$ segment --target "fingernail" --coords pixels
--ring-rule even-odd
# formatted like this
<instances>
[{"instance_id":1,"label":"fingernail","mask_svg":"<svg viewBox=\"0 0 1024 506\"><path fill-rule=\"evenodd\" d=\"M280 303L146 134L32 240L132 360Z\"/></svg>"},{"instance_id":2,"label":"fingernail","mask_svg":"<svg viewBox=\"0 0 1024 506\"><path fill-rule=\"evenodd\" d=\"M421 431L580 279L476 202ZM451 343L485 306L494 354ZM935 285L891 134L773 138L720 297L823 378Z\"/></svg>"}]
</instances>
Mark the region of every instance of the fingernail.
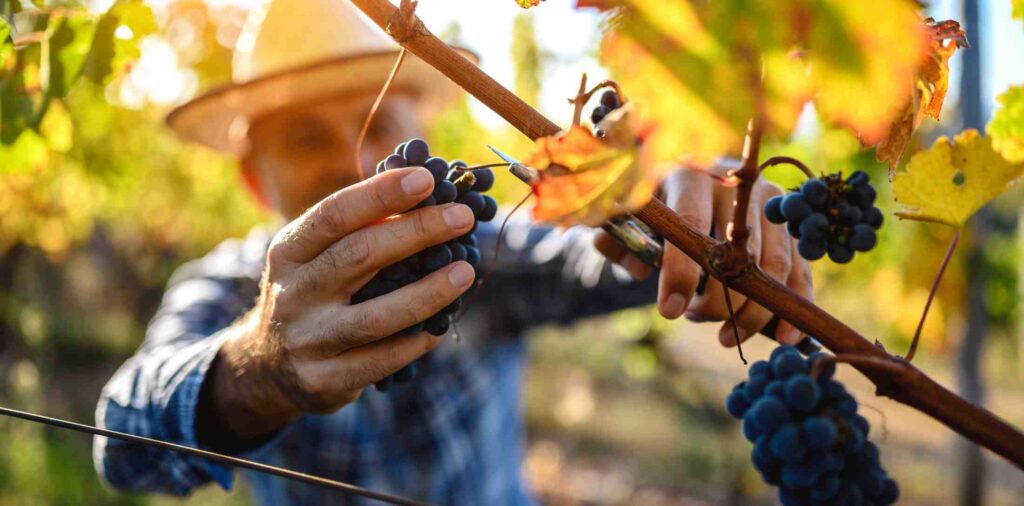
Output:
<instances>
[{"instance_id":1,"label":"fingernail","mask_svg":"<svg viewBox=\"0 0 1024 506\"><path fill-rule=\"evenodd\" d=\"M422 168L417 168L407 175L401 180L400 184L404 192L409 195L418 195L428 190L433 181L433 177L430 172Z\"/></svg>"},{"instance_id":2,"label":"fingernail","mask_svg":"<svg viewBox=\"0 0 1024 506\"><path fill-rule=\"evenodd\" d=\"M681 294L672 292L666 300L663 307L663 316L670 319L675 319L682 315L685 310L686 310L687 302L686 298Z\"/></svg>"},{"instance_id":3,"label":"fingernail","mask_svg":"<svg viewBox=\"0 0 1024 506\"><path fill-rule=\"evenodd\" d=\"M456 288L460 288L468 284L474 277L474 272L472 267L468 263L462 262L457 262L449 272L448 277L451 284Z\"/></svg>"},{"instance_id":4,"label":"fingernail","mask_svg":"<svg viewBox=\"0 0 1024 506\"><path fill-rule=\"evenodd\" d=\"M473 215L468 206L460 204L447 207L443 212L443 218L450 228L459 229L469 227L473 221Z\"/></svg>"}]
</instances>

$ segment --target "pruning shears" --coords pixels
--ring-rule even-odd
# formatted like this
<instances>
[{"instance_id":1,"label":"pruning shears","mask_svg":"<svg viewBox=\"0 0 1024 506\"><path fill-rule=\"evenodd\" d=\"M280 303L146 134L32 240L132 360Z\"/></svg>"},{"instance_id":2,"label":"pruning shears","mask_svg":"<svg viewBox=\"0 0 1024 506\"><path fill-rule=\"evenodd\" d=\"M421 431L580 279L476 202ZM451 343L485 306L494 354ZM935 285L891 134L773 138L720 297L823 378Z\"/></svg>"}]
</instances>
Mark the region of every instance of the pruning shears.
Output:
<instances>
[{"instance_id":1,"label":"pruning shears","mask_svg":"<svg viewBox=\"0 0 1024 506\"><path fill-rule=\"evenodd\" d=\"M603 224L602 228L642 261L654 268L660 268L664 248L662 240L643 222L629 212L610 219ZM523 164L511 156L492 146L487 146L509 165L509 172L518 179L532 187L541 176L538 170ZM795 347L802 353L807 355L821 349L819 345L812 337L806 336ZM777 326L780 320L777 315L773 317L760 332L767 337L774 340ZM708 277L708 272L703 270L697 289L698 294L703 293Z\"/></svg>"}]
</instances>

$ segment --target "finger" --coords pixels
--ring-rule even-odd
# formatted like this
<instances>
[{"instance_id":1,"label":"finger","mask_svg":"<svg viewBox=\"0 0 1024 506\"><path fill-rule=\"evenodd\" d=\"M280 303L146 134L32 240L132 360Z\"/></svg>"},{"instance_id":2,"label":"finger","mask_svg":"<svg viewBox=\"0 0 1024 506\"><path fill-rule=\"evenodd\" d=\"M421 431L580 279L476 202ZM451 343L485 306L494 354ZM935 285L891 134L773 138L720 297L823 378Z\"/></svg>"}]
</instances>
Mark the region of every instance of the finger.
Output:
<instances>
[{"instance_id":1,"label":"finger","mask_svg":"<svg viewBox=\"0 0 1024 506\"><path fill-rule=\"evenodd\" d=\"M686 314L687 319L698 322L711 321L723 321L729 318L728 307L725 302L724 293L721 282L710 276L702 293L695 297ZM713 220L712 233L713 237L719 240L730 240L729 230L732 220L735 195L736 189L720 186L715 189L715 200L713 210ZM734 309L740 307L745 298L736 292L730 290L730 297Z\"/></svg>"},{"instance_id":2,"label":"finger","mask_svg":"<svg viewBox=\"0 0 1024 506\"><path fill-rule=\"evenodd\" d=\"M621 244L621 243L609 234L603 231L598 231L594 238L594 245L597 250L610 260L626 269L634 279L639 280L645 279L653 272L653 268L642 261Z\"/></svg>"},{"instance_id":3,"label":"finger","mask_svg":"<svg viewBox=\"0 0 1024 506\"><path fill-rule=\"evenodd\" d=\"M658 310L664 318L674 319L682 315L690 305L701 273L701 267L672 244L665 244L659 281ZM695 229L702 232L710 232L712 223L712 200L714 191L713 182L708 175L698 171L680 171L666 181L665 190L667 205L680 214L681 219Z\"/></svg>"},{"instance_id":4,"label":"finger","mask_svg":"<svg viewBox=\"0 0 1024 506\"><path fill-rule=\"evenodd\" d=\"M792 267L786 281L786 285L795 292L810 301L814 301L813 279L808 261L799 255L794 240L790 240L791 250L791 263ZM803 338L804 334L789 322L783 320L779 322L775 338L782 344L795 345Z\"/></svg>"},{"instance_id":5,"label":"finger","mask_svg":"<svg viewBox=\"0 0 1024 506\"><path fill-rule=\"evenodd\" d=\"M304 263L316 257L331 244L343 237L372 223L411 208L429 195L433 188L433 177L425 168L410 167L387 171L334 193L318 203L301 216L287 225L275 240L270 253L270 261L280 260L296 263Z\"/></svg>"},{"instance_id":6,"label":"finger","mask_svg":"<svg viewBox=\"0 0 1024 506\"><path fill-rule=\"evenodd\" d=\"M342 287L343 295L347 298L379 270L396 263L429 247L455 238L468 232L474 223L473 212L466 206L459 203L437 206L431 206L403 214L354 232L331 245L313 260L301 266L297 290L315 293L327 291L337 293L338 287Z\"/></svg>"},{"instance_id":7,"label":"finger","mask_svg":"<svg viewBox=\"0 0 1024 506\"><path fill-rule=\"evenodd\" d=\"M349 350L335 358L317 363L318 376L343 391L364 388L389 376L418 359L436 347L442 340L444 336L434 336L424 332L393 336Z\"/></svg>"},{"instance_id":8,"label":"finger","mask_svg":"<svg viewBox=\"0 0 1024 506\"><path fill-rule=\"evenodd\" d=\"M763 237L760 255L760 267L767 275L781 283L785 283L788 278L791 268L792 254L791 247L792 241L784 228L766 221L762 213L760 227ZM734 346L738 339L742 341L759 332L771 319L772 313L762 306L752 300L748 299L737 312L735 317L737 329L741 335L736 336L732 326L729 322L720 329L719 337L721 343L725 346Z\"/></svg>"}]
</instances>

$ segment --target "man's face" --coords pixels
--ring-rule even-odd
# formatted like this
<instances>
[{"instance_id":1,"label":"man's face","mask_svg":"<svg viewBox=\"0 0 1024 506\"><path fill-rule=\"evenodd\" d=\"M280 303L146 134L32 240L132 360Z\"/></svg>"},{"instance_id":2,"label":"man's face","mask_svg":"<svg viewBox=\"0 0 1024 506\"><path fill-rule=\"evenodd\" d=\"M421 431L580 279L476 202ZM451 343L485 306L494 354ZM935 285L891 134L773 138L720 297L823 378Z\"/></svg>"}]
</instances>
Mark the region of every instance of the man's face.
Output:
<instances>
[{"instance_id":1,"label":"man's face","mask_svg":"<svg viewBox=\"0 0 1024 506\"><path fill-rule=\"evenodd\" d=\"M362 146L361 157L366 174L361 176L355 161L355 150L359 133L375 97L370 94L334 98L282 110L253 120L249 130L250 151L243 161L243 168L267 203L288 220L294 219L311 206L333 192L374 174L377 162L385 157L402 141L423 135L414 101L407 95L396 93L385 99L376 113Z\"/></svg>"}]
</instances>

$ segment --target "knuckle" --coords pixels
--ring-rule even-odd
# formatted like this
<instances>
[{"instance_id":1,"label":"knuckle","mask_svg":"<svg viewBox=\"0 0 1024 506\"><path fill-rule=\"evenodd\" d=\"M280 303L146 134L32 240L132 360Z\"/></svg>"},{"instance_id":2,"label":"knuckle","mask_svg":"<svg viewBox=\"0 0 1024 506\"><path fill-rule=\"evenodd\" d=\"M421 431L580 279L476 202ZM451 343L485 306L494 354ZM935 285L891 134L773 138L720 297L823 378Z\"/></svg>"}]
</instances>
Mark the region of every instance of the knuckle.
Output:
<instances>
[{"instance_id":1,"label":"knuckle","mask_svg":"<svg viewBox=\"0 0 1024 506\"><path fill-rule=\"evenodd\" d=\"M313 220L310 226L315 227L318 221L328 234L336 234L346 230L347 224L344 200L339 196L332 196L314 208L312 215Z\"/></svg>"},{"instance_id":2,"label":"knuckle","mask_svg":"<svg viewBox=\"0 0 1024 506\"><path fill-rule=\"evenodd\" d=\"M421 240L427 239L432 229L430 221L437 216L437 209L431 209L430 218L428 218L428 213L420 211L412 213L411 219L409 221L409 226L411 229L412 237Z\"/></svg>"},{"instance_id":3,"label":"knuckle","mask_svg":"<svg viewBox=\"0 0 1024 506\"><path fill-rule=\"evenodd\" d=\"M386 318L381 312L370 310L361 310L355 318L356 322L354 326L356 331L354 334L357 339L365 340L379 338L386 336Z\"/></svg>"},{"instance_id":4,"label":"knuckle","mask_svg":"<svg viewBox=\"0 0 1024 506\"><path fill-rule=\"evenodd\" d=\"M359 269L369 267L373 262L373 248L368 234L358 233L347 236L329 249L327 254L323 256L325 261L332 270L337 270L341 268L354 268Z\"/></svg>"}]
</instances>

